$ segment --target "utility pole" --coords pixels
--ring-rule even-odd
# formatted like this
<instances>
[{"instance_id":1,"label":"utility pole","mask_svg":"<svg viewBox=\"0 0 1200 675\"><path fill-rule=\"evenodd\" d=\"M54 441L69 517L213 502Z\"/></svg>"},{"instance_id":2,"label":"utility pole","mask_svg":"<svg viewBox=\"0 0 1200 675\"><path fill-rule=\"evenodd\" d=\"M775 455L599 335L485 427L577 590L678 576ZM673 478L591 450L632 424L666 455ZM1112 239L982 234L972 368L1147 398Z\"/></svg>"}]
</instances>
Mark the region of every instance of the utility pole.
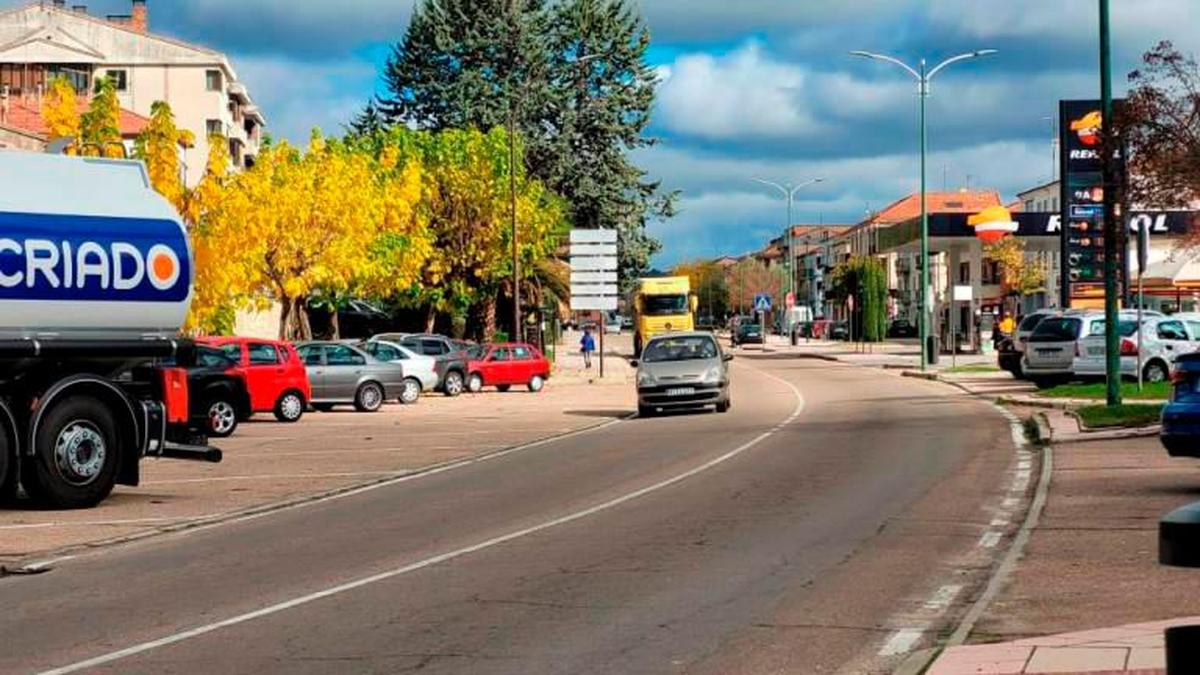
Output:
<instances>
[{"instance_id":1,"label":"utility pole","mask_svg":"<svg viewBox=\"0 0 1200 675\"><path fill-rule=\"evenodd\" d=\"M1118 322L1118 255L1119 231L1115 209L1114 153L1117 148L1116 133L1111 77L1111 43L1109 0L1100 0L1100 61L1102 112L1102 181L1103 185L1105 321L1107 405L1114 406L1122 404Z\"/></svg>"},{"instance_id":2,"label":"utility pole","mask_svg":"<svg viewBox=\"0 0 1200 675\"><path fill-rule=\"evenodd\" d=\"M801 189L824 182L825 178L819 177L793 184L782 184L756 178L750 180L779 190L786 197L787 211L786 231L784 235L787 249L787 259L786 263L789 277L785 292L791 292L793 296L797 295L798 285L795 264L796 260L793 221L793 208L795 196Z\"/></svg>"}]
</instances>

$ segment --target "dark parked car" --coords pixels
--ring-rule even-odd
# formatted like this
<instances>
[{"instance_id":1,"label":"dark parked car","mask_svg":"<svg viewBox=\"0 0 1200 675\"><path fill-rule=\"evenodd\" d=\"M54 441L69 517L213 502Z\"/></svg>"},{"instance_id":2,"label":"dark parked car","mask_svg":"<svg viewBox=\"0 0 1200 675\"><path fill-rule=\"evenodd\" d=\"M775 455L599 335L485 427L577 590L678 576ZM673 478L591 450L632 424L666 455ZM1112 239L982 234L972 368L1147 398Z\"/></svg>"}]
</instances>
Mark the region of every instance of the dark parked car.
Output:
<instances>
[{"instance_id":1,"label":"dark parked car","mask_svg":"<svg viewBox=\"0 0 1200 675\"><path fill-rule=\"evenodd\" d=\"M244 376L239 365L220 350L209 346L197 345L194 363L181 363L170 359L163 364L186 367L188 374L188 391L189 413L192 426L212 437L223 438L233 434L241 420L251 416L250 398Z\"/></svg>"},{"instance_id":2,"label":"dark parked car","mask_svg":"<svg viewBox=\"0 0 1200 675\"><path fill-rule=\"evenodd\" d=\"M1181 354L1177 359L1172 377L1173 386L1171 400L1163 410L1160 437L1162 443L1171 457L1200 457L1200 353Z\"/></svg>"},{"instance_id":3,"label":"dark parked car","mask_svg":"<svg viewBox=\"0 0 1200 675\"><path fill-rule=\"evenodd\" d=\"M888 337L897 338L910 338L918 336L918 330L917 326L905 318L896 318L889 324L887 333Z\"/></svg>"},{"instance_id":4,"label":"dark parked car","mask_svg":"<svg viewBox=\"0 0 1200 675\"><path fill-rule=\"evenodd\" d=\"M733 343L736 345L751 344L764 344L765 338L760 325L755 322L743 322L738 325L736 330L733 334Z\"/></svg>"},{"instance_id":5,"label":"dark parked car","mask_svg":"<svg viewBox=\"0 0 1200 675\"><path fill-rule=\"evenodd\" d=\"M998 366L1003 370L1011 373L1017 379L1022 379L1024 375L1022 365L1023 355L1023 351L1019 350L1014 337L1000 337L996 343Z\"/></svg>"},{"instance_id":6,"label":"dark parked car","mask_svg":"<svg viewBox=\"0 0 1200 675\"><path fill-rule=\"evenodd\" d=\"M383 340L396 343L419 354L434 357L437 361L436 367L439 378L438 390L451 397L457 396L465 392L470 356L468 352L470 344L440 335L428 334L385 333L374 336L372 340Z\"/></svg>"},{"instance_id":7,"label":"dark parked car","mask_svg":"<svg viewBox=\"0 0 1200 675\"><path fill-rule=\"evenodd\" d=\"M830 325L829 334L829 339L834 340L848 341L850 338L849 327L846 322L834 322Z\"/></svg>"}]
</instances>

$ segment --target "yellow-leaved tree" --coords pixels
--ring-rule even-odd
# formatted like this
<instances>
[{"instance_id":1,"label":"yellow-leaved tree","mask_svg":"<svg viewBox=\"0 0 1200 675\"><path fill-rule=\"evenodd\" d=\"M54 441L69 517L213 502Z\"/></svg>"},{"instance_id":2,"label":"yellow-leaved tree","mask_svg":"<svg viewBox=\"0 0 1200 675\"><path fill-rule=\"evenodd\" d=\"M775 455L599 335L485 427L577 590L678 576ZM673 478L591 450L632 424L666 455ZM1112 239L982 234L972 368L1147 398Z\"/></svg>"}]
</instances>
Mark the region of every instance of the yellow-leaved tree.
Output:
<instances>
[{"instance_id":1,"label":"yellow-leaved tree","mask_svg":"<svg viewBox=\"0 0 1200 675\"><path fill-rule=\"evenodd\" d=\"M77 94L71 82L63 75L53 79L42 102L41 113L46 125L49 139L75 138L77 144L81 133L81 121ZM76 154L78 146L73 146L67 149L67 154Z\"/></svg>"},{"instance_id":2,"label":"yellow-leaved tree","mask_svg":"<svg viewBox=\"0 0 1200 675\"><path fill-rule=\"evenodd\" d=\"M120 107L115 80L103 76L96 81L96 91L90 103L88 111L81 116L81 135L83 144L81 154L92 156L99 156L117 158L124 156L120 126Z\"/></svg>"},{"instance_id":3,"label":"yellow-leaved tree","mask_svg":"<svg viewBox=\"0 0 1200 675\"><path fill-rule=\"evenodd\" d=\"M170 105L162 100L152 104L150 123L137 139L134 146L135 156L146 163L152 186L172 203L189 222L190 226L195 224L196 218L189 218L186 212L188 193L183 180L179 158L180 147L191 147L195 138L190 131L178 128Z\"/></svg>"}]
</instances>

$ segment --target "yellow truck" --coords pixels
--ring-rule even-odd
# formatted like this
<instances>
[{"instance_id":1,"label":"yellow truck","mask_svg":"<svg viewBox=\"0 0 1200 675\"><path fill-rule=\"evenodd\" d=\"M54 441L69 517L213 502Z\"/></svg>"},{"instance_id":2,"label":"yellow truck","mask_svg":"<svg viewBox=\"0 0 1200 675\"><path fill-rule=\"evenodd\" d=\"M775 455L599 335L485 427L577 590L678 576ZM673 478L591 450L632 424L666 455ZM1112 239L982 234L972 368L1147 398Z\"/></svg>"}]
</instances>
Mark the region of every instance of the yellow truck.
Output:
<instances>
[{"instance_id":1,"label":"yellow truck","mask_svg":"<svg viewBox=\"0 0 1200 675\"><path fill-rule=\"evenodd\" d=\"M689 278L685 276L641 278L637 281L630 297L629 307L634 320L634 348L636 356L641 356L642 347L652 338L663 333L694 330L694 314L697 307L697 300L691 293Z\"/></svg>"}]
</instances>

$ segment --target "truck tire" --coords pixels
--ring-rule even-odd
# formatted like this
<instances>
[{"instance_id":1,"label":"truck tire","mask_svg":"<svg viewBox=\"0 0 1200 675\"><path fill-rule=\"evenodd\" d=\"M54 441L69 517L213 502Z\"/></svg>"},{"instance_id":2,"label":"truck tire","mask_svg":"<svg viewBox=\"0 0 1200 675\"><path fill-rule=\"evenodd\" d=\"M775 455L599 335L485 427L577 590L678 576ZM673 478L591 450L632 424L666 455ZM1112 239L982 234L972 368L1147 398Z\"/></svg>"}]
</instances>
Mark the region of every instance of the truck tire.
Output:
<instances>
[{"instance_id":1,"label":"truck tire","mask_svg":"<svg viewBox=\"0 0 1200 675\"><path fill-rule=\"evenodd\" d=\"M0 505L11 503L15 499L17 491L17 460L15 450L10 444L8 435L0 428Z\"/></svg>"},{"instance_id":2,"label":"truck tire","mask_svg":"<svg viewBox=\"0 0 1200 675\"><path fill-rule=\"evenodd\" d=\"M40 421L34 443L34 455L24 458L21 469L21 484L32 499L53 508L75 509L92 507L104 500L112 491L121 454L120 437L112 411L104 401L88 395L74 395L53 404Z\"/></svg>"}]
</instances>

